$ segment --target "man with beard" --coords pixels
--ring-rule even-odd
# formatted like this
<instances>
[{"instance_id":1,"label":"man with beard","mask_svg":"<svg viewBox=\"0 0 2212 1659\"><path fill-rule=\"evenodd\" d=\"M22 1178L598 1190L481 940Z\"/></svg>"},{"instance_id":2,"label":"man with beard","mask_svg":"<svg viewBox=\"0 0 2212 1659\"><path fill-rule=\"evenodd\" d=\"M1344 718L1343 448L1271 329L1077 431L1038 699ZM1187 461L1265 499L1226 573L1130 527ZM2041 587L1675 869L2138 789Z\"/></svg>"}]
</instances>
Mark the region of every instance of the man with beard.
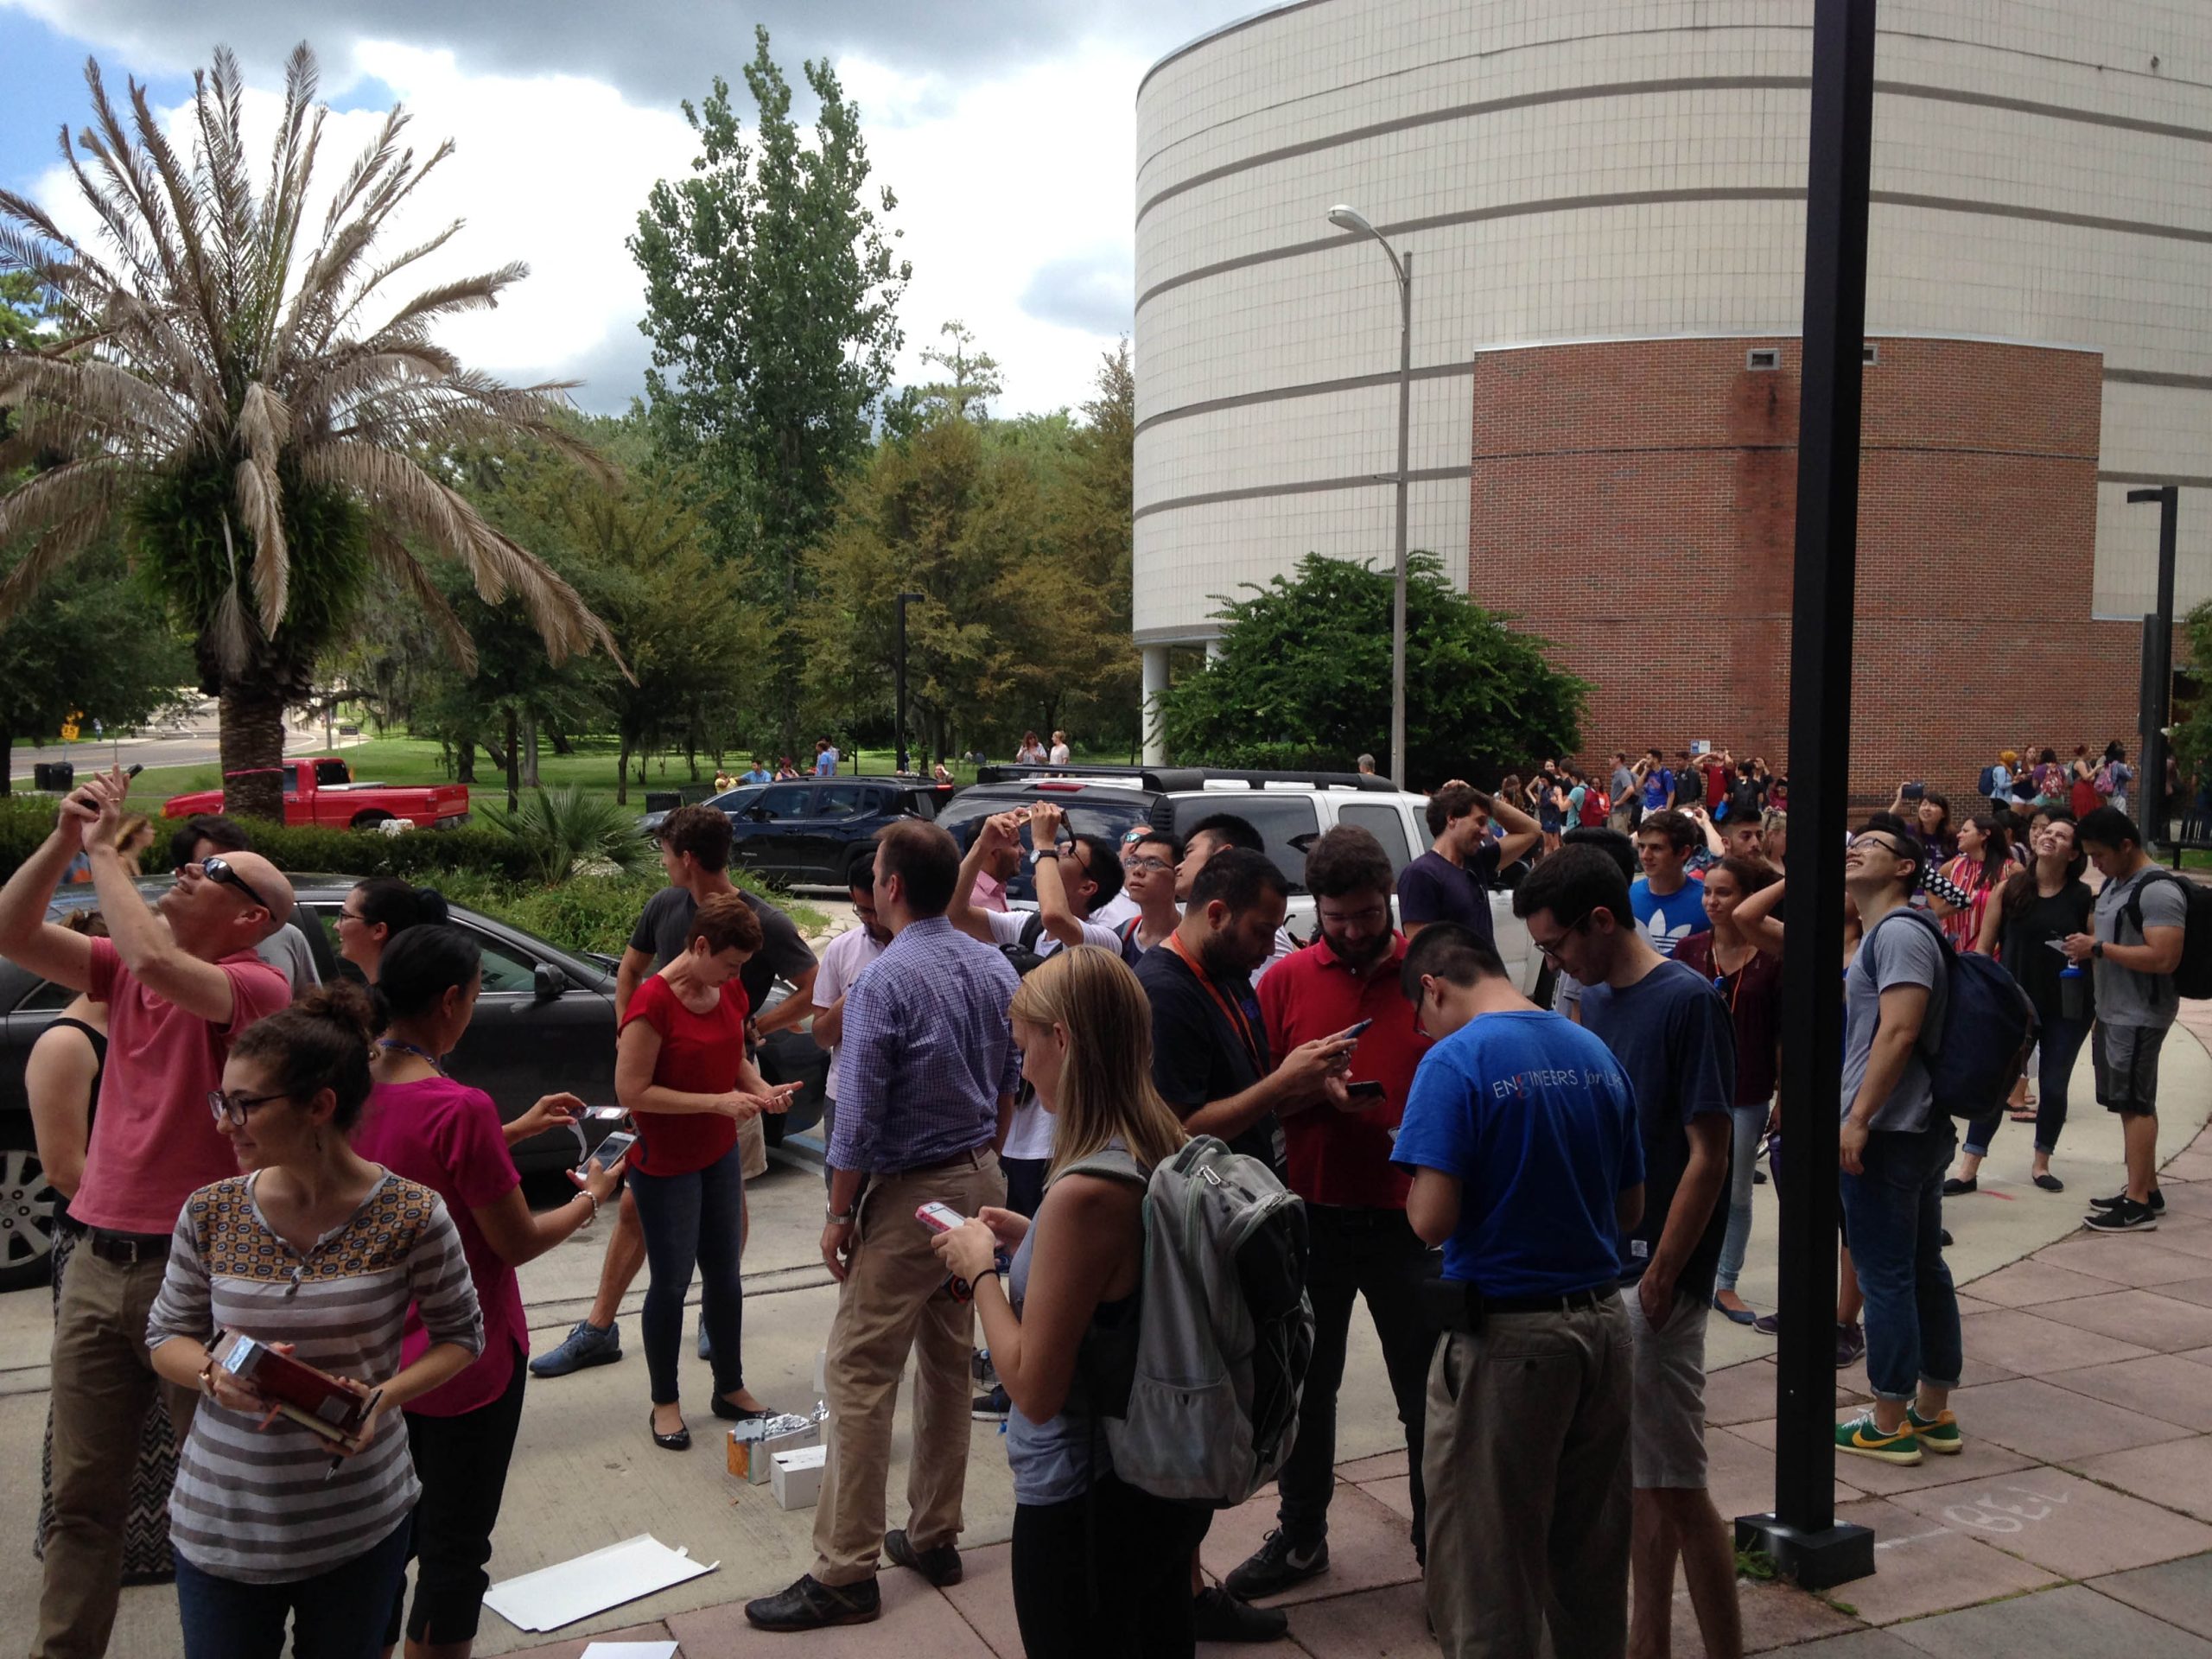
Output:
<instances>
[{"instance_id":1,"label":"man with beard","mask_svg":"<svg viewBox=\"0 0 2212 1659\"><path fill-rule=\"evenodd\" d=\"M1259 852L1232 845L1209 852L1191 882L1186 909L1175 931L1141 957L1135 971L1152 1004L1154 1085L1193 1135L1212 1135L1287 1177L1282 1116L1306 1109L1343 1109L1351 1104L1344 1076L1355 1045L1340 1037L1306 1041L1272 1065L1267 1031L1249 978L1268 960L1287 910L1287 882L1278 868ZM1194 1554L1192 1575L1195 1630L1200 1641L1266 1641L1282 1636L1288 1620L1279 1610L1253 1608L1229 1591L1205 1586Z\"/></svg>"},{"instance_id":2,"label":"man with beard","mask_svg":"<svg viewBox=\"0 0 2212 1659\"><path fill-rule=\"evenodd\" d=\"M1344 825L1325 833L1308 852L1304 880L1316 899L1320 939L1283 962L1262 981L1257 993L1269 1050L1287 1054L1306 1042L1327 1042L1365 1022L1351 1055L1344 1109L1300 1111L1285 1121L1290 1188L1305 1200L1312 1239L1306 1281L1317 1327L1292 1452L1279 1473L1278 1529L1224 1582L1232 1594L1249 1599L1274 1595L1328 1569L1327 1510L1334 1487L1336 1406L1355 1295L1364 1298L1379 1340L1409 1456L1412 1537L1417 1559L1426 1560L1421 1463L1427 1368L1433 1344L1418 1300L1427 1249L1407 1222L1408 1177L1392 1164L1393 1136L1427 1043L1399 985L1406 944L1391 924L1392 869L1383 847L1367 830Z\"/></svg>"}]
</instances>

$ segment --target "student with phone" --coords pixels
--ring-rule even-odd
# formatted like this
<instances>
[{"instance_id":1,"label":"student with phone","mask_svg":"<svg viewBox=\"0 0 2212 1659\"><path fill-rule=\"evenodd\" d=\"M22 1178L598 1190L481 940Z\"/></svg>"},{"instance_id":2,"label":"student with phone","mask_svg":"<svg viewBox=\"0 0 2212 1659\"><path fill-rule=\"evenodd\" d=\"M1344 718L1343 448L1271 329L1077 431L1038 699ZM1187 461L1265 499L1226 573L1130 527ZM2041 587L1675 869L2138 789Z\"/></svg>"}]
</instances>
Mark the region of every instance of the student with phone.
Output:
<instances>
[{"instance_id":1,"label":"student with phone","mask_svg":"<svg viewBox=\"0 0 2212 1659\"><path fill-rule=\"evenodd\" d=\"M480 949L474 935L446 924L409 927L382 950L378 988L389 1016L370 1066L375 1084L353 1141L356 1153L439 1193L457 1230L486 1327L482 1355L455 1378L408 1403L406 1418L412 1461L422 1491L414 1510L412 1553L419 1560L412 1614L403 1624L410 1650L465 1656L477 1631L491 1547L522 1410L529 1347L527 1322L515 1269L589 1225L620 1185L620 1147L570 1175L579 1189L566 1204L534 1214L524 1197L497 1106L488 1095L447 1075L444 1063L469 1028L481 986ZM400 1642L406 1599L403 1577L385 1621L386 1645ZM402 1355L411 1357L428 1343L419 1321L410 1320ZM588 1110L574 1096L548 1096L567 1114Z\"/></svg>"},{"instance_id":2,"label":"student with phone","mask_svg":"<svg viewBox=\"0 0 2212 1659\"><path fill-rule=\"evenodd\" d=\"M145 1336L157 1372L201 1395L184 1446L171 1507L179 1606L187 1659L278 1659L289 1620L301 1651L365 1656L372 1651L404 1569L417 1482L404 1429L386 1419L467 1370L484 1346L484 1323L458 1230L438 1193L362 1157L348 1141L371 1092L370 1039L376 1020L367 991L335 982L249 1027L236 1041L208 1107L243 1172L192 1192L177 1223ZM334 1467L328 1440L271 1411L270 1400L218 1363L209 1349L224 1332L252 1338L374 1400ZM422 1331L411 1358L403 1340L411 1303Z\"/></svg>"}]
</instances>

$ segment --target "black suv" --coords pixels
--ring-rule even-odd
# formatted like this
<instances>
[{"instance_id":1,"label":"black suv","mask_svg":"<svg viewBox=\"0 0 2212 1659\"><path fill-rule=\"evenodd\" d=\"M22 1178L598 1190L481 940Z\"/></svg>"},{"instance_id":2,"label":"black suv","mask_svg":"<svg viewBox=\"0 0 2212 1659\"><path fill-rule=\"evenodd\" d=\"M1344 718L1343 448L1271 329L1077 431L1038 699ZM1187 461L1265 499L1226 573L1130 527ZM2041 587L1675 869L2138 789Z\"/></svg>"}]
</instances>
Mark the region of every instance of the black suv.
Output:
<instances>
[{"instance_id":1,"label":"black suv","mask_svg":"<svg viewBox=\"0 0 2212 1659\"><path fill-rule=\"evenodd\" d=\"M894 777L836 777L744 785L704 802L725 813L734 828L733 862L783 885L845 887L854 872L874 858L874 837L885 825L902 817L931 820L953 793L953 785ZM665 814L650 814L640 827L652 834Z\"/></svg>"}]
</instances>

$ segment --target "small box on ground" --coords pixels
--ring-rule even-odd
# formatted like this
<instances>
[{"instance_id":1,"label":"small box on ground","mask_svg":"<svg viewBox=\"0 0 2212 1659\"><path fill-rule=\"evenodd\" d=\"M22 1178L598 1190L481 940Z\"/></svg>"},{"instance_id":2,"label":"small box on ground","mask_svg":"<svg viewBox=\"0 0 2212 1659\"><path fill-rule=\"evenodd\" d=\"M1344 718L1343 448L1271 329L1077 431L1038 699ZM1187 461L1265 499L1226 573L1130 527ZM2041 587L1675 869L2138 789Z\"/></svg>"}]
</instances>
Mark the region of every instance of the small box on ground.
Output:
<instances>
[{"instance_id":1,"label":"small box on ground","mask_svg":"<svg viewBox=\"0 0 2212 1659\"><path fill-rule=\"evenodd\" d=\"M728 1431L727 1467L731 1477L754 1484L769 1484L771 1478L770 1459L777 1452L796 1450L821 1445L822 1416L789 1414L738 1423Z\"/></svg>"},{"instance_id":2,"label":"small box on ground","mask_svg":"<svg viewBox=\"0 0 2212 1659\"><path fill-rule=\"evenodd\" d=\"M772 1489L778 1505L786 1510L813 1507L818 1501L825 1469L826 1448L818 1444L789 1451L780 1451L772 1454Z\"/></svg>"}]
</instances>

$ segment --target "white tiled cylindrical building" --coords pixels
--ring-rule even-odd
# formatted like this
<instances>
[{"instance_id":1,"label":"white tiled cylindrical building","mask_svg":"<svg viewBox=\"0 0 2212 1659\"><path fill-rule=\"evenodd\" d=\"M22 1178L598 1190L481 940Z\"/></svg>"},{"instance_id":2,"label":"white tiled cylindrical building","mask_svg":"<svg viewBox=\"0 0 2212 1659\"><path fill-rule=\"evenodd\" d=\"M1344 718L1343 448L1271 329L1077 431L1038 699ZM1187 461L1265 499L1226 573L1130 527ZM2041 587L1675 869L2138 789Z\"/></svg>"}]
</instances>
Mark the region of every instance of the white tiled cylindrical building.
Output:
<instances>
[{"instance_id":1,"label":"white tiled cylindrical building","mask_svg":"<svg viewBox=\"0 0 2212 1659\"><path fill-rule=\"evenodd\" d=\"M1326 222L1332 203L1351 204L1414 259L1410 544L1440 553L1454 580L1484 598L1481 570L1469 580L1478 364L1491 354L1570 342L1794 337L1801 308L1812 0L1297 0L1204 36L1156 63L1137 92L1135 632L1147 648L1207 639L1217 596L1292 568L1306 551L1387 560L1394 531L1398 303L1382 251ZM2131 484L2182 483L2181 605L2212 595L2212 10L2203 0L1888 0L1879 10L1868 334L2028 344L2097 353L2102 367L2088 613L2136 620L2152 605L2155 516L2123 500ZM1148 687L1165 676L1164 649L1147 650Z\"/></svg>"}]
</instances>

